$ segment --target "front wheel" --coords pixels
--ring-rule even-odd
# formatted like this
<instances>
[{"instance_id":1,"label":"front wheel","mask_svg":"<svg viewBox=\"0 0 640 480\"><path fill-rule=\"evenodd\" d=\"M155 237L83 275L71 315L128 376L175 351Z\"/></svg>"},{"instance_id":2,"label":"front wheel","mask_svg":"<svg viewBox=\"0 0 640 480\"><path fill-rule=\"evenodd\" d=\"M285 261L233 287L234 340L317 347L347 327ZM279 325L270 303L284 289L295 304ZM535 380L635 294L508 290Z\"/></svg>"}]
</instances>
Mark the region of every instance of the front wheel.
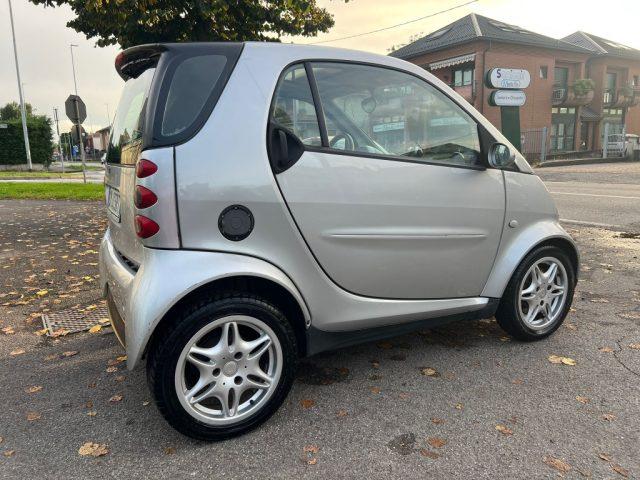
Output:
<instances>
[{"instance_id":1,"label":"front wheel","mask_svg":"<svg viewBox=\"0 0 640 480\"><path fill-rule=\"evenodd\" d=\"M507 333L520 340L529 341L542 339L550 335L561 325L570 309L575 286L575 277L574 268L567 254L560 248L553 246L542 246L532 251L521 263L513 274L500 302L496 315L497 322Z\"/></svg>"},{"instance_id":2,"label":"front wheel","mask_svg":"<svg viewBox=\"0 0 640 480\"><path fill-rule=\"evenodd\" d=\"M186 308L152 346L147 365L147 378L158 407L167 421L180 432L193 438L204 440L218 440L242 434L258 426L272 415L284 400L293 382L297 357L296 337L290 324L279 309L262 299L239 294L232 294L226 297L205 299Z\"/></svg>"}]
</instances>

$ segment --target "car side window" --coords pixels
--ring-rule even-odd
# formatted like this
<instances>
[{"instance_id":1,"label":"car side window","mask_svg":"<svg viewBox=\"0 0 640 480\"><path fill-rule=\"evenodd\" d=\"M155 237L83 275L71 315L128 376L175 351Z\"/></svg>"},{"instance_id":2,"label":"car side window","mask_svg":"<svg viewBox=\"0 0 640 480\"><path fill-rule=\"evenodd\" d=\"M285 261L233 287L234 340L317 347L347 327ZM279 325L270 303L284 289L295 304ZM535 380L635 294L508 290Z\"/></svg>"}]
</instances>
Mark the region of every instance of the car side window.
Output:
<instances>
[{"instance_id":1,"label":"car side window","mask_svg":"<svg viewBox=\"0 0 640 480\"><path fill-rule=\"evenodd\" d=\"M467 113L444 94L426 82L409 74L386 68L356 64L323 62L312 64L313 71L325 117L330 148L343 151L409 157L413 160L450 165L475 166L480 165L480 143L477 124Z\"/></svg>"},{"instance_id":2,"label":"car side window","mask_svg":"<svg viewBox=\"0 0 640 480\"><path fill-rule=\"evenodd\" d=\"M292 131L305 145L314 146L321 146L320 130L308 78L303 64L290 66L283 74L276 91L272 111L272 119L278 124Z\"/></svg>"}]
</instances>

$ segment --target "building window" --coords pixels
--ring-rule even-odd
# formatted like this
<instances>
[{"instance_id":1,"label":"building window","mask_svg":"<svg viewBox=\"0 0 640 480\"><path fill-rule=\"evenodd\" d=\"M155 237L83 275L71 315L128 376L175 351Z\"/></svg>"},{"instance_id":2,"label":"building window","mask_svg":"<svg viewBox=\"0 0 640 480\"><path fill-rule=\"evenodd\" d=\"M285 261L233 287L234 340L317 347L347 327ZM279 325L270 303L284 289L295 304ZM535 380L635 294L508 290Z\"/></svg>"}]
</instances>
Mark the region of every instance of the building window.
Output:
<instances>
[{"instance_id":1,"label":"building window","mask_svg":"<svg viewBox=\"0 0 640 480\"><path fill-rule=\"evenodd\" d=\"M640 76L638 75L634 75L633 78L633 86L640 86Z\"/></svg>"},{"instance_id":2,"label":"building window","mask_svg":"<svg viewBox=\"0 0 640 480\"><path fill-rule=\"evenodd\" d=\"M551 151L570 151L574 149L574 139L576 123L576 108L561 108L557 109L553 108L552 113L551 138Z\"/></svg>"},{"instance_id":3,"label":"building window","mask_svg":"<svg viewBox=\"0 0 640 480\"><path fill-rule=\"evenodd\" d=\"M548 68L545 64L544 66L540 66L539 73L539 77L542 79L547 79L548 77Z\"/></svg>"},{"instance_id":4,"label":"building window","mask_svg":"<svg viewBox=\"0 0 640 480\"><path fill-rule=\"evenodd\" d=\"M474 72L473 68L466 68L462 69L457 69L453 71L453 86L462 86L471 85L473 81L473 72Z\"/></svg>"},{"instance_id":5,"label":"building window","mask_svg":"<svg viewBox=\"0 0 640 480\"><path fill-rule=\"evenodd\" d=\"M555 67L554 70L554 83L558 85L567 85L568 81L568 68L564 67Z\"/></svg>"}]
</instances>

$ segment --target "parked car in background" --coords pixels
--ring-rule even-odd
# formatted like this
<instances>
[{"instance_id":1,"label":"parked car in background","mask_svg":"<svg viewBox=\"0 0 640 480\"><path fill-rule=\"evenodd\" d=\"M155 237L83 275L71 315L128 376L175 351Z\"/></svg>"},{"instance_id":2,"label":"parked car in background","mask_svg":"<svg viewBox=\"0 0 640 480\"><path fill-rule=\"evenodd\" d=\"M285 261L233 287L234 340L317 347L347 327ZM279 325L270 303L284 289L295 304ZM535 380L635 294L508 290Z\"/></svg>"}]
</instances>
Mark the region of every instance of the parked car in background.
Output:
<instances>
[{"instance_id":1,"label":"parked car in background","mask_svg":"<svg viewBox=\"0 0 640 480\"><path fill-rule=\"evenodd\" d=\"M579 267L577 247L559 223L556 206L541 180L506 138L459 95L419 66L391 57L341 49L268 43L149 44L124 50L116 59L116 68L125 83L113 126L105 175L108 228L100 247L101 282L114 331L126 349L129 369L146 360L148 382L160 412L178 431L198 439L217 440L241 434L266 421L284 401L293 383L298 359L323 351L450 322L493 317L512 336L523 341L542 340L559 328L570 308Z\"/></svg>"}]
</instances>

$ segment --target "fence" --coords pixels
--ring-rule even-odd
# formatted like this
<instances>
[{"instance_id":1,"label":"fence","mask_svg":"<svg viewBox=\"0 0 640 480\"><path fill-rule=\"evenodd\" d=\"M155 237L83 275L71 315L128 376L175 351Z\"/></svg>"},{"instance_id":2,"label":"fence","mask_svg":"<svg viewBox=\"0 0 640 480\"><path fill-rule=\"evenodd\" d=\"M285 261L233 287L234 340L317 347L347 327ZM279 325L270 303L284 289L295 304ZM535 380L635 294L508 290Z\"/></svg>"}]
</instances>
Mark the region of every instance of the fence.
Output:
<instances>
[{"instance_id":1,"label":"fence","mask_svg":"<svg viewBox=\"0 0 640 480\"><path fill-rule=\"evenodd\" d=\"M521 152L529 162L541 162L545 160L548 153L548 131L547 127L536 129L530 129L521 131Z\"/></svg>"}]
</instances>

